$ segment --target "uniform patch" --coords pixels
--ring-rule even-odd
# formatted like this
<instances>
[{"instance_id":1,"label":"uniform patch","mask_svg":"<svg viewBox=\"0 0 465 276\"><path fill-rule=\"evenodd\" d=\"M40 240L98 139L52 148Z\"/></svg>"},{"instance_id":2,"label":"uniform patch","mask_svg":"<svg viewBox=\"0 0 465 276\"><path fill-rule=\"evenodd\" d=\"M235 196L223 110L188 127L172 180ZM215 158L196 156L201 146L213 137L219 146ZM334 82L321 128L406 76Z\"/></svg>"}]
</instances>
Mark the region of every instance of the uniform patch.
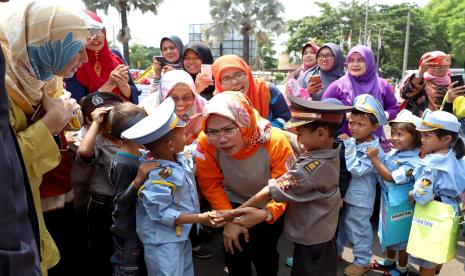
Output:
<instances>
[{"instance_id":1,"label":"uniform patch","mask_svg":"<svg viewBox=\"0 0 465 276\"><path fill-rule=\"evenodd\" d=\"M430 186L431 185L431 181L428 179L424 178L422 179L420 184L421 188L426 188Z\"/></svg>"},{"instance_id":2,"label":"uniform patch","mask_svg":"<svg viewBox=\"0 0 465 276\"><path fill-rule=\"evenodd\" d=\"M410 169L406 172L406 176L408 177L411 177L413 174L414 169Z\"/></svg>"},{"instance_id":3,"label":"uniform patch","mask_svg":"<svg viewBox=\"0 0 465 276\"><path fill-rule=\"evenodd\" d=\"M279 179L278 178L277 184L281 190L285 192L286 191L294 187L298 186L298 180L296 177L290 176L292 177L283 177Z\"/></svg>"},{"instance_id":4,"label":"uniform patch","mask_svg":"<svg viewBox=\"0 0 465 276\"><path fill-rule=\"evenodd\" d=\"M321 161L317 160L314 160L310 162L303 167L309 172L307 173L312 173L318 168L321 166Z\"/></svg>"},{"instance_id":5,"label":"uniform patch","mask_svg":"<svg viewBox=\"0 0 465 276\"><path fill-rule=\"evenodd\" d=\"M187 160L191 160L192 156L191 152L189 150L185 150L187 151L184 151L183 155L186 161Z\"/></svg>"},{"instance_id":6,"label":"uniform patch","mask_svg":"<svg viewBox=\"0 0 465 276\"><path fill-rule=\"evenodd\" d=\"M294 167L295 163L295 159L293 155L289 155L287 159L286 160L285 165L287 170L291 170Z\"/></svg>"},{"instance_id":7,"label":"uniform patch","mask_svg":"<svg viewBox=\"0 0 465 276\"><path fill-rule=\"evenodd\" d=\"M170 168L166 167L162 167L158 175L162 178L164 179L172 175L173 170Z\"/></svg>"}]
</instances>

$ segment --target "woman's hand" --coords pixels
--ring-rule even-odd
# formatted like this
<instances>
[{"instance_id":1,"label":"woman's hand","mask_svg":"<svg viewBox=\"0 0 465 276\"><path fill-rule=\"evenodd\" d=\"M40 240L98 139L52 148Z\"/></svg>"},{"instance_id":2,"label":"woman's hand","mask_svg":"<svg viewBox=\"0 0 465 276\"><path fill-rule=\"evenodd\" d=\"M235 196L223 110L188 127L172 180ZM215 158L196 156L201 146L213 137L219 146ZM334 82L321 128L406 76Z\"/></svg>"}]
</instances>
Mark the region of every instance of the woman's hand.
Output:
<instances>
[{"instance_id":1,"label":"woman's hand","mask_svg":"<svg viewBox=\"0 0 465 276\"><path fill-rule=\"evenodd\" d=\"M43 93L42 100L42 105L46 113L42 119L42 121L48 129L52 135L55 135L65 128L71 118L72 118L76 115L80 108L75 99L71 98L71 93L66 91L63 95L57 98L52 98L45 93Z\"/></svg>"},{"instance_id":2,"label":"woman's hand","mask_svg":"<svg viewBox=\"0 0 465 276\"><path fill-rule=\"evenodd\" d=\"M197 93L201 93L202 92L209 86L215 85L214 84L214 82L212 78L210 78L208 74L206 74L198 73L196 76L195 85Z\"/></svg>"},{"instance_id":3,"label":"woman's hand","mask_svg":"<svg viewBox=\"0 0 465 276\"><path fill-rule=\"evenodd\" d=\"M307 92L311 95L316 92L320 91L323 87L322 83L318 82L309 82L307 86Z\"/></svg>"},{"instance_id":4,"label":"woman's hand","mask_svg":"<svg viewBox=\"0 0 465 276\"><path fill-rule=\"evenodd\" d=\"M154 73L154 77L157 79L160 79L161 77L162 68L161 64L156 58L156 56L153 56L152 61L152 65Z\"/></svg>"},{"instance_id":5,"label":"woman's hand","mask_svg":"<svg viewBox=\"0 0 465 276\"><path fill-rule=\"evenodd\" d=\"M458 83L457 81L452 83L448 86L448 90L446 94L445 101L448 103L453 103L456 97L465 95L465 86L458 86L454 88L454 85Z\"/></svg>"},{"instance_id":6,"label":"woman's hand","mask_svg":"<svg viewBox=\"0 0 465 276\"><path fill-rule=\"evenodd\" d=\"M240 234L244 234L244 238L245 242L249 242L249 234L247 228L245 227L240 226L233 223L226 223L223 233L223 239L224 245L226 252L228 252L232 254L234 254L234 246L241 252L242 252L242 248L239 241L239 236Z\"/></svg>"},{"instance_id":7,"label":"woman's hand","mask_svg":"<svg viewBox=\"0 0 465 276\"><path fill-rule=\"evenodd\" d=\"M423 60L419 67L419 74L422 78L424 74L424 73L428 71L432 66L436 65L437 64L431 61L436 57L427 56L426 59Z\"/></svg>"}]
</instances>

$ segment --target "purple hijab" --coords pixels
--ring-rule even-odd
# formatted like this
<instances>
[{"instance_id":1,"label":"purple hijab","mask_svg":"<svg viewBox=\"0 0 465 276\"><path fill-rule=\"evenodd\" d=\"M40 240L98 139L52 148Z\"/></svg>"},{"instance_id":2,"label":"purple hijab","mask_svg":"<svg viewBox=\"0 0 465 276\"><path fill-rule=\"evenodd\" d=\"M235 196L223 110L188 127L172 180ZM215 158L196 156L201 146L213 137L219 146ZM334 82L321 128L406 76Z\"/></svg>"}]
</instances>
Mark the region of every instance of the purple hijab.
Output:
<instances>
[{"instance_id":1,"label":"purple hijab","mask_svg":"<svg viewBox=\"0 0 465 276\"><path fill-rule=\"evenodd\" d=\"M378 99L383 98L381 86L380 79L377 74L376 69L376 65L373 52L369 47L362 45L357 45L350 50L347 56L346 60L346 64L353 53L357 52L364 58L366 66L366 72L362 76L358 77L353 76L347 71L345 75L340 79L340 83L342 90L348 89L349 94L352 102L358 95L365 94L369 94Z\"/></svg>"}]
</instances>

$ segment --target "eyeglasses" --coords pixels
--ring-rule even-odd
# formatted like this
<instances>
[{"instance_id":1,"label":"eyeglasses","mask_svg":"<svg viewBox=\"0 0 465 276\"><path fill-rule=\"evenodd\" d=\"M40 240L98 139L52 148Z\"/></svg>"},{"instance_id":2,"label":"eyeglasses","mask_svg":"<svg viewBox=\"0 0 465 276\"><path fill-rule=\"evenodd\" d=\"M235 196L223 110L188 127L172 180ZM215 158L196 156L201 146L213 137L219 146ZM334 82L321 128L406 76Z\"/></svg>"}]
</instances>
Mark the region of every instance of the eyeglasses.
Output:
<instances>
[{"instance_id":1,"label":"eyeglasses","mask_svg":"<svg viewBox=\"0 0 465 276\"><path fill-rule=\"evenodd\" d=\"M229 76L225 77L220 80L220 83L226 85L231 84L233 81L233 79L237 81L241 81L245 79L247 75L245 72L238 72L233 75L234 76Z\"/></svg>"},{"instance_id":2,"label":"eyeglasses","mask_svg":"<svg viewBox=\"0 0 465 276\"><path fill-rule=\"evenodd\" d=\"M216 140L220 138L220 135L223 135L227 137L231 137L235 135L239 130L239 127L229 127L225 128L217 130L211 130L207 132L206 131L206 135L209 139L213 140Z\"/></svg>"},{"instance_id":3,"label":"eyeglasses","mask_svg":"<svg viewBox=\"0 0 465 276\"><path fill-rule=\"evenodd\" d=\"M104 34L104 29L102 28L91 28L90 30L89 28L90 34L90 40L94 39L94 38L103 36Z\"/></svg>"},{"instance_id":4,"label":"eyeglasses","mask_svg":"<svg viewBox=\"0 0 465 276\"><path fill-rule=\"evenodd\" d=\"M332 54L320 54L316 57L321 60L327 59L331 59L335 56Z\"/></svg>"},{"instance_id":5,"label":"eyeglasses","mask_svg":"<svg viewBox=\"0 0 465 276\"><path fill-rule=\"evenodd\" d=\"M194 100L195 96L193 95L188 95L184 96L180 96L182 97L175 96L171 96L171 97L175 103L176 103L182 100L184 102L189 102Z\"/></svg>"}]
</instances>

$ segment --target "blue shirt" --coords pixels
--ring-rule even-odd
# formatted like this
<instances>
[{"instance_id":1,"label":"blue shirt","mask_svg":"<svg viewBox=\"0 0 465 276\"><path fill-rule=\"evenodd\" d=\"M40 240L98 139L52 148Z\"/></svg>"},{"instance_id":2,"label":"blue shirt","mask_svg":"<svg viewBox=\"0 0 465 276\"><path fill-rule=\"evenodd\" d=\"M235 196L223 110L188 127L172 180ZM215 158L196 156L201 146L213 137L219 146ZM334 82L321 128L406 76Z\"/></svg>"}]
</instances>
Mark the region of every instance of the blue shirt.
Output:
<instances>
[{"instance_id":1,"label":"blue shirt","mask_svg":"<svg viewBox=\"0 0 465 276\"><path fill-rule=\"evenodd\" d=\"M267 119L269 120L272 126L278 128L283 129L286 122L291 118L291 114L288 106L282 93L279 88L270 83L269 85L270 93L270 104L269 108L270 108L269 114Z\"/></svg>"},{"instance_id":2,"label":"blue shirt","mask_svg":"<svg viewBox=\"0 0 465 276\"><path fill-rule=\"evenodd\" d=\"M465 188L465 161L463 158L458 161L452 148L446 155L438 154L428 154L421 161L420 167L419 167L413 172L416 180L413 191L413 196L416 202L421 205L424 205L435 198L440 197L442 202L453 206L456 214L459 214L458 198L459 194L463 192Z\"/></svg>"},{"instance_id":3,"label":"blue shirt","mask_svg":"<svg viewBox=\"0 0 465 276\"><path fill-rule=\"evenodd\" d=\"M186 147L184 152L177 154L177 162L165 160L156 160L162 163L160 167L150 172L148 178L139 191L139 195L136 206L136 226L139 237L144 244L160 244L164 243L184 241L189 238L189 232L192 225L190 224L179 225L181 232L177 234L175 220L183 213L199 213L199 205L195 179L194 151L194 147Z\"/></svg>"},{"instance_id":4,"label":"blue shirt","mask_svg":"<svg viewBox=\"0 0 465 276\"><path fill-rule=\"evenodd\" d=\"M375 135L374 140L367 142L356 144L355 138L351 138L343 141L345 146L345 155L347 170L351 173L352 178L345 196L344 201L355 206L367 208L373 208L376 195L377 173L371 161L365 153L368 148L379 148L378 158L382 160L384 156L384 152L380 145L379 140Z\"/></svg>"}]
</instances>

